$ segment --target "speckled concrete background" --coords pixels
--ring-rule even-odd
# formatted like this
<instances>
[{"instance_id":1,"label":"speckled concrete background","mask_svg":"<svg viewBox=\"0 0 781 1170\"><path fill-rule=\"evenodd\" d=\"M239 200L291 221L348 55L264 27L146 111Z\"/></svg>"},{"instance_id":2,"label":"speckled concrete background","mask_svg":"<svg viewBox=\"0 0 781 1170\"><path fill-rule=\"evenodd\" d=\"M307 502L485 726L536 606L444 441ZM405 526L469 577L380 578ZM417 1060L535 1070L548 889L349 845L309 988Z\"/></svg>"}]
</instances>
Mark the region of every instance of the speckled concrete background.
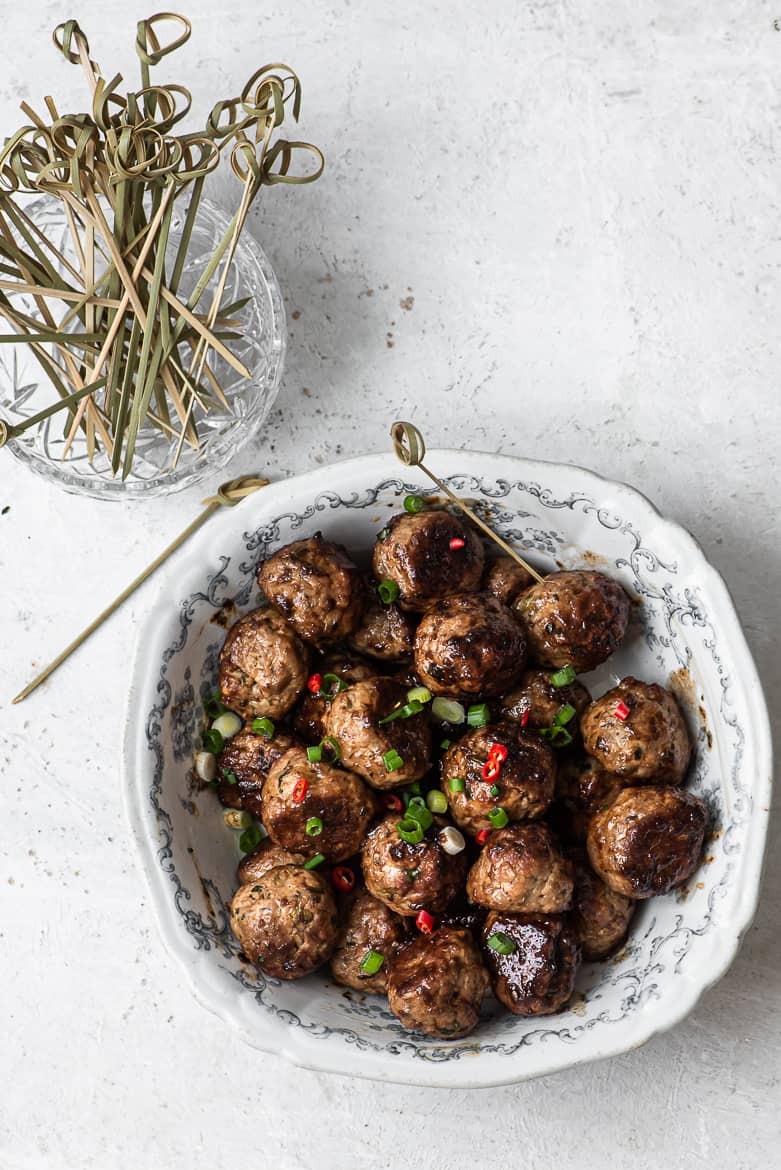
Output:
<instances>
[{"instance_id":1,"label":"speckled concrete background","mask_svg":"<svg viewBox=\"0 0 781 1170\"><path fill-rule=\"evenodd\" d=\"M546 2L339 4L332 0L188 1L195 34L174 70L204 110L267 60L290 60L304 80L303 132L328 153L328 173L316 187L267 193L251 224L277 268L291 315L290 357L282 393L267 430L231 470L265 469L275 477L384 445L390 419L414 415L433 445L468 446L578 462L635 484L696 534L734 592L775 713L779 714L779 336L781 332L781 162L779 154L781 7L731 0L696 3ZM117 756L134 625L155 591L148 588L39 694L12 710L6 699L192 517L203 490L147 505L100 505L58 494L0 455L0 562L3 580L0 756L4 797L0 836L0 971L3 1021L0 1048L0 1165L4 1169L218 1167L247 1162L276 1168L515 1166L754 1169L777 1161L781 1064L781 938L779 830L771 834L764 901L737 963L684 1026L623 1058L515 1088L476 1094L407 1090L308 1074L252 1051L196 1005L156 938L119 803ZM69 8L38 0L3 8L2 132L19 125L18 101L53 91L66 107L84 101L80 74L57 59L47 40L54 23L75 14L88 31L96 59L132 72L134 20L148 11L134 0L83 0Z\"/></svg>"}]
</instances>

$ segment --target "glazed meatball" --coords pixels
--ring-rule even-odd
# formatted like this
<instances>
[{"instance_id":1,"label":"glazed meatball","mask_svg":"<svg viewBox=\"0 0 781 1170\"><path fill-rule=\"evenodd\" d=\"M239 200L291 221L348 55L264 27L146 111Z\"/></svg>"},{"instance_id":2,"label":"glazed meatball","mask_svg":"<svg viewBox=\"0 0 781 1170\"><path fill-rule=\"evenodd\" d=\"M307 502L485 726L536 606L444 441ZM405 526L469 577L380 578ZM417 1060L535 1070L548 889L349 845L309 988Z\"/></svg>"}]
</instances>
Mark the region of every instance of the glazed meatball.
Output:
<instances>
[{"instance_id":1,"label":"glazed meatball","mask_svg":"<svg viewBox=\"0 0 781 1170\"><path fill-rule=\"evenodd\" d=\"M399 947L408 936L405 921L367 891L363 889L346 905L341 923L336 949L331 959L331 971L336 983L369 993L386 994L389 967ZM372 950L383 956L383 964L375 974L369 974L360 966L368 952Z\"/></svg>"},{"instance_id":2,"label":"glazed meatball","mask_svg":"<svg viewBox=\"0 0 781 1170\"><path fill-rule=\"evenodd\" d=\"M270 837L266 837L256 848L242 858L237 868L237 877L240 884L245 884L255 882L271 869L281 866L303 865L307 858L302 854L292 853L275 844Z\"/></svg>"},{"instance_id":3,"label":"glazed meatball","mask_svg":"<svg viewBox=\"0 0 781 1170\"><path fill-rule=\"evenodd\" d=\"M571 921L585 960L594 961L606 958L625 940L635 908L635 901L607 886L591 869L584 850L570 854L575 868L574 898Z\"/></svg>"},{"instance_id":4,"label":"glazed meatball","mask_svg":"<svg viewBox=\"0 0 781 1170\"><path fill-rule=\"evenodd\" d=\"M303 853L309 857L321 852L329 862L343 861L358 851L375 810L373 794L358 776L323 762L310 762L304 748L291 748L271 768L262 792L262 821L273 841L287 849ZM317 835L308 834L305 827L314 818L319 818L323 826Z\"/></svg>"},{"instance_id":5,"label":"glazed meatball","mask_svg":"<svg viewBox=\"0 0 781 1170\"><path fill-rule=\"evenodd\" d=\"M514 601L521 591L526 589L534 583L532 575L512 558L508 556L504 556L491 561L486 567L483 582L483 589L495 597L504 604L509 605Z\"/></svg>"},{"instance_id":6,"label":"glazed meatball","mask_svg":"<svg viewBox=\"0 0 781 1170\"><path fill-rule=\"evenodd\" d=\"M523 824L512 824L491 834L467 878L467 893L473 901L492 910L532 914L560 913L569 909L572 901L574 873L572 863L563 856L548 826L537 821Z\"/></svg>"},{"instance_id":7,"label":"glazed meatball","mask_svg":"<svg viewBox=\"0 0 781 1170\"><path fill-rule=\"evenodd\" d=\"M400 950L391 965L388 980L388 1000L390 1009L405 1028L436 1038L451 1040L467 1035L478 1024L482 1001L488 990L489 980L478 949L468 931L444 925L432 935L418 937Z\"/></svg>"},{"instance_id":8,"label":"glazed meatball","mask_svg":"<svg viewBox=\"0 0 781 1170\"><path fill-rule=\"evenodd\" d=\"M519 679L526 662L526 646L522 630L509 609L489 594L461 594L446 599L422 618L416 634L414 659L416 672L422 683L435 694L468 699L477 696L496 696L504 692Z\"/></svg>"},{"instance_id":9,"label":"glazed meatball","mask_svg":"<svg viewBox=\"0 0 781 1170\"><path fill-rule=\"evenodd\" d=\"M495 995L513 1014L524 1016L548 1015L561 1010L571 998L580 962L580 951L575 933L566 916L542 916L520 915L492 912L488 917L483 929L484 953ZM514 948L511 953L501 954L488 945L490 938L498 932Z\"/></svg>"},{"instance_id":10,"label":"glazed meatball","mask_svg":"<svg viewBox=\"0 0 781 1170\"><path fill-rule=\"evenodd\" d=\"M585 749L608 771L622 777L626 784L661 783L679 784L683 779L691 756L691 743L683 717L674 696L663 687L627 677L616 687L591 704L581 721Z\"/></svg>"},{"instance_id":11,"label":"glazed meatball","mask_svg":"<svg viewBox=\"0 0 781 1170\"><path fill-rule=\"evenodd\" d=\"M240 733L228 740L218 758L219 785L217 790L220 801L229 807L246 809L255 815L261 816L261 792L269 769L285 751L299 743L298 739L283 732L275 732L271 738L256 734L246 726Z\"/></svg>"},{"instance_id":12,"label":"glazed meatball","mask_svg":"<svg viewBox=\"0 0 781 1170\"><path fill-rule=\"evenodd\" d=\"M592 758L581 753L560 753L558 763L554 803L550 811L551 822L561 837L570 843L584 843L591 818L596 812L606 807L625 786L620 778L607 772Z\"/></svg>"},{"instance_id":13,"label":"glazed meatball","mask_svg":"<svg viewBox=\"0 0 781 1170\"><path fill-rule=\"evenodd\" d=\"M567 731L573 735L577 732L579 718L591 701L590 693L584 685L577 680L565 686L555 687L551 681L551 672L535 669L524 671L515 688L502 697L501 714L502 719L512 719L534 729L553 727L555 718L564 706L571 705L575 710L577 715L566 724Z\"/></svg>"},{"instance_id":14,"label":"glazed meatball","mask_svg":"<svg viewBox=\"0 0 781 1170\"><path fill-rule=\"evenodd\" d=\"M692 794L673 787L644 786L624 788L607 808L596 813L590 822L587 839L589 860L595 871L610 888L629 897L646 898L665 893L688 879L699 863L707 821L707 811L704 802Z\"/></svg>"},{"instance_id":15,"label":"glazed meatball","mask_svg":"<svg viewBox=\"0 0 781 1170\"><path fill-rule=\"evenodd\" d=\"M513 609L525 629L530 657L541 666L559 668L570 665L579 673L593 669L605 661L620 646L629 620L630 600L617 581L599 572L588 570L573 570L553 573L521 594L514 604Z\"/></svg>"},{"instance_id":16,"label":"glazed meatball","mask_svg":"<svg viewBox=\"0 0 781 1170\"><path fill-rule=\"evenodd\" d=\"M400 837L397 827L399 815L394 813L380 821L367 836L362 849L362 864L367 890L397 913L406 917L416 915L422 908L433 914L440 913L455 899L463 885L466 868L466 851L453 855L444 850L436 832L446 823L436 817L432 830L417 844L408 843Z\"/></svg>"},{"instance_id":17,"label":"glazed meatball","mask_svg":"<svg viewBox=\"0 0 781 1170\"><path fill-rule=\"evenodd\" d=\"M470 731L447 750L441 762L441 787L448 800L451 815L460 828L474 835L484 829L492 830L493 825L488 815L494 808L501 807L511 821L540 817L545 813L553 797L555 784L556 764L553 752L536 734L528 732L514 722L500 722ZM493 745L502 745L508 754L496 779L484 780L482 773ZM499 792L494 796L490 790L493 784Z\"/></svg>"},{"instance_id":18,"label":"glazed meatball","mask_svg":"<svg viewBox=\"0 0 781 1170\"><path fill-rule=\"evenodd\" d=\"M397 604L383 604L373 589L360 623L350 638L350 644L360 653L379 660L392 663L405 663L412 660L416 623L412 615L404 612Z\"/></svg>"},{"instance_id":19,"label":"glazed meatball","mask_svg":"<svg viewBox=\"0 0 781 1170\"><path fill-rule=\"evenodd\" d=\"M293 717L294 728L306 741L318 744L326 733L325 724L330 698L311 693L307 691L296 708ZM335 654L325 658L317 670L324 678L329 674L335 675L346 684L376 677L377 667L356 655Z\"/></svg>"},{"instance_id":20,"label":"glazed meatball","mask_svg":"<svg viewBox=\"0 0 781 1170\"><path fill-rule=\"evenodd\" d=\"M229 632L220 655L219 680L222 703L246 719L263 716L275 719L285 716L304 689L308 673L310 651L274 609L265 608L252 611L237 621Z\"/></svg>"},{"instance_id":21,"label":"glazed meatball","mask_svg":"<svg viewBox=\"0 0 781 1170\"><path fill-rule=\"evenodd\" d=\"M333 698L326 719L326 730L339 744L342 764L364 778L373 786L380 789L398 786L419 780L430 770L432 762L432 739L430 726L425 711L407 718L398 718L381 725L381 720L406 703L407 689L399 680L388 678L374 678L354 684ZM394 749L404 763L400 767L390 772L383 757Z\"/></svg>"},{"instance_id":22,"label":"glazed meatball","mask_svg":"<svg viewBox=\"0 0 781 1170\"><path fill-rule=\"evenodd\" d=\"M332 645L350 635L359 625L366 599L364 582L360 572L350 559L343 547L324 540L319 532L313 537L286 545L261 565L258 574L258 584L272 605L284 616L301 639L320 648Z\"/></svg>"},{"instance_id":23,"label":"glazed meatball","mask_svg":"<svg viewBox=\"0 0 781 1170\"><path fill-rule=\"evenodd\" d=\"M373 553L373 572L378 581L393 580L400 590L398 602L402 609L420 612L455 594L472 592L479 588L484 562L483 545L476 532L463 519L443 509L412 514L404 513L394 516L387 527L378 536ZM463 547L451 548L452 540L464 542Z\"/></svg>"},{"instance_id":24,"label":"glazed meatball","mask_svg":"<svg viewBox=\"0 0 781 1170\"><path fill-rule=\"evenodd\" d=\"M287 865L271 868L258 881L241 885L232 900L230 914L231 928L248 959L269 976L281 979L297 979L309 974L329 958L336 944L338 927L336 907L332 895L321 875L298 866Z\"/></svg>"}]
</instances>

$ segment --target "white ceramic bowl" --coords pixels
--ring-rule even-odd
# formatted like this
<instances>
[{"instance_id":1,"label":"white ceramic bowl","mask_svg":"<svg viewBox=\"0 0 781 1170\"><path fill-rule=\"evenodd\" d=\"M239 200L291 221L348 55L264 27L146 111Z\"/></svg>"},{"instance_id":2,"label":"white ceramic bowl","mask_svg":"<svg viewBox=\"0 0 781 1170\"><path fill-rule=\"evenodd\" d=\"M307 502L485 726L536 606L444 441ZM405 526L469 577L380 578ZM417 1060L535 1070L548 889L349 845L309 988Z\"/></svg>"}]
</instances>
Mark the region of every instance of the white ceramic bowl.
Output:
<instances>
[{"instance_id":1,"label":"white ceramic bowl","mask_svg":"<svg viewBox=\"0 0 781 1170\"><path fill-rule=\"evenodd\" d=\"M140 630L128 715L123 770L127 809L164 942L181 963L196 996L252 1045L315 1069L413 1084L467 1087L511 1082L629 1050L682 1019L729 966L756 909L770 796L771 756L768 720L761 688L726 586L690 535L661 516L638 492L579 468L478 453L431 451L426 461L459 493L481 502L496 529L545 567L597 566L618 577L630 593L641 600L622 651L586 680L597 695L626 673L673 686L687 711L696 740L696 762L690 783L712 810L714 834L688 889L640 905L626 950L614 961L583 966L572 1008L554 1017L519 1019L488 1002L479 1030L460 1042L437 1042L404 1032L381 999L344 991L322 974L288 984L265 978L242 964L228 926L227 904L234 890L237 847L213 794L198 791L191 768L202 695L213 689L226 618L256 605L255 564L281 545L318 531L364 553L407 491L430 492L429 481L387 456L369 456L334 465L274 485L217 516L175 557L155 607Z\"/></svg>"}]
</instances>

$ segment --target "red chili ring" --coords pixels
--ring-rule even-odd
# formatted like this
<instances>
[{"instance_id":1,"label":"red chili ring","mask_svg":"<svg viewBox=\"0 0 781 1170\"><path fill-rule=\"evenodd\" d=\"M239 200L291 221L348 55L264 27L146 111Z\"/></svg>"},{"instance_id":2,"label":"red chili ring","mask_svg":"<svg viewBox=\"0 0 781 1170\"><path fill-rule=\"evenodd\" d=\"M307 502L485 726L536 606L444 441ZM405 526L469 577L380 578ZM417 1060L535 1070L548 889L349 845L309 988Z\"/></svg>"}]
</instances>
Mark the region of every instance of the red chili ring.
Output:
<instances>
[{"instance_id":1,"label":"red chili ring","mask_svg":"<svg viewBox=\"0 0 781 1170\"><path fill-rule=\"evenodd\" d=\"M453 537L449 542L449 546L451 550L459 550L465 547L465 540L460 537Z\"/></svg>"},{"instance_id":2,"label":"red chili ring","mask_svg":"<svg viewBox=\"0 0 781 1170\"><path fill-rule=\"evenodd\" d=\"M483 846L487 840L490 835L491 830L487 829L483 829L476 834L475 841L479 846Z\"/></svg>"},{"instance_id":3,"label":"red chili ring","mask_svg":"<svg viewBox=\"0 0 781 1170\"><path fill-rule=\"evenodd\" d=\"M484 763L481 774L483 779L488 782L491 782L499 776L501 770L501 766L498 760L494 757L489 756L488 760Z\"/></svg>"},{"instance_id":4,"label":"red chili ring","mask_svg":"<svg viewBox=\"0 0 781 1170\"><path fill-rule=\"evenodd\" d=\"M628 717L630 713L629 707L622 701L620 701L615 709L613 713L615 717L624 722Z\"/></svg>"},{"instance_id":5,"label":"red chili ring","mask_svg":"<svg viewBox=\"0 0 781 1170\"><path fill-rule=\"evenodd\" d=\"M294 786L292 793L292 800L298 804L302 803L306 797L309 786L307 780L303 777L299 777Z\"/></svg>"},{"instance_id":6,"label":"red chili ring","mask_svg":"<svg viewBox=\"0 0 781 1170\"><path fill-rule=\"evenodd\" d=\"M524 711L521 720L521 727L526 727L529 721L530 715L530 711L528 710Z\"/></svg>"},{"instance_id":7,"label":"red chili ring","mask_svg":"<svg viewBox=\"0 0 781 1170\"><path fill-rule=\"evenodd\" d=\"M383 797L383 802L386 808L392 811L399 812L403 810L404 806L402 801L399 797L392 793L386 793Z\"/></svg>"},{"instance_id":8,"label":"red chili ring","mask_svg":"<svg viewBox=\"0 0 781 1170\"><path fill-rule=\"evenodd\" d=\"M500 764L505 762L508 756L508 749L503 745L495 742L491 747L489 753L489 758L493 758L499 762Z\"/></svg>"},{"instance_id":9,"label":"red chili ring","mask_svg":"<svg viewBox=\"0 0 781 1170\"><path fill-rule=\"evenodd\" d=\"M307 689L314 694L318 694L322 688L322 674L316 673L311 675L307 681Z\"/></svg>"},{"instance_id":10,"label":"red chili ring","mask_svg":"<svg viewBox=\"0 0 781 1170\"><path fill-rule=\"evenodd\" d=\"M339 890L343 892L350 892L355 886L356 881L354 871L349 866L339 865L334 868L331 876L333 885Z\"/></svg>"},{"instance_id":11,"label":"red chili ring","mask_svg":"<svg viewBox=\"0 0 781 1170\"><path fill-rule=\"evenodd\" d=\"M425 910L421 910L415 919L416 925L421 933L428 935L434 932L435 925L435 919L430 913Z\"/></svg>"}]
</instances>

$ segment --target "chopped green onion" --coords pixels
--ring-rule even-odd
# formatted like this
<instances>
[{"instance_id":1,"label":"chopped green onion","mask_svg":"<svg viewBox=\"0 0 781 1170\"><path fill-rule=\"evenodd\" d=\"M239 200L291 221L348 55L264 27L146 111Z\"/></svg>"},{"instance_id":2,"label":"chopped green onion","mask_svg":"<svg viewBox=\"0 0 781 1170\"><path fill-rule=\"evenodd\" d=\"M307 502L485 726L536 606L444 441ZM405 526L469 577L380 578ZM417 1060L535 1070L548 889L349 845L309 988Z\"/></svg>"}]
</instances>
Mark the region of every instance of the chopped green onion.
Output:
<instances>
[{"instance_id":1,"label":"chopped green onion","mask_svg":"<svg viewBox=\"0 0 781 1170\"><path fill-rule=\"evenodd\" d=\"M323 825L323 820L319 817L311 817L306 821L305 831L308 836L317 836L322 833Z\"/></svg>"},{"instance_id":2,"label":"chopped green onion","mask_svg":"<svg viewBox=\"0 0 781 1170\"><path fill-rule=\"evenodd\" d=\"M466 718L468 725L472 727L482 727L489 723L490 719L490 712L486 703L472 705L468 708Z\"/></svg>"},{"instance_id":3,"label":"chopped green onion","mask_svg":"<svg viewBox=\"0 0 781 1170\"><path fill-rule=\"evenodd\" d=\"M332 698L336 694L347 689L347 683L337 675L333 673L325 673L322 677L319 695L328 699Z\"/></svg>"},{"instance_id":4,"label":"chopped green onion","mask_svg":"<svg viewBox=\"0 0 781 1170\"><path fill-rule=\"evenodd\" d=\"M341 757L341 749L337 740L331 736L325 736L321 741L320 745L321 749L329 748L334 761L338 761Z\"/></svg>"},{"instance_id":5,"label":"chopped green onion","mask_svg":"<svg viewBox=\"0 0 781 1170\"><path fill-rule=\"evenodd\" d=\"M221 702L221 693L218 688L213 694L205 699L203 703L203 707L205 715L212 720L227 710Z\"/></svg>"},{"instance_id":6,"label":"chopped green onion","mask_svg":"<svg viewBox=\"0 0 781 1170\"><path fill-rule=\"evenodd\" d=\"M242 853L248 853L255 849L266 835L257 824L252 824L241 833L238 843L239 847Z\"/></svg>"},{"instance_id":7,"label":"chopped green onion","mask_svg":"<svg viewBox=\"0 0 781 1170\"><path fill-rule=\"evenodd\" d=\"M540 729L540 735L554 747L565 747L573 742L573 738L566 727L556 725L551 727Z\"/></svg>"},{"instance_id":8,"label":"chopped green onion","mask_svg":"<svg viewBox=\"0 0 781 1170\"><path fill-rule=\"evenodd\" d=\"M420 781L416 781L406 786L405 792L414 796L422 796L422 790Z\"/></svg>"},{"instance_id":9,"label":"chopped green onion","mask_svg":"<svg viewBox=\"0 0 781 1170\"><path fill-rule=\"evenodd\" d=\"M382 602L386 604L392 604L398 598L400 591L398 584L394 581L390 579L384 579L378 586L378 593Z\"/></svg>"},{"instance_id":10,"label":"chopped green onion","mask_svg":"<svg viewBox=\"0 0 781 1170\"><path fill-rule=\"evenodd\" d=\"M220 770L222 776L229 784L234 785L238 783L238 778L235 772L227 767Z\"/></svg>"},{"instance_id":11,"label":"chopped green onion","mask_svg":"<svg viewBox=\"0 0 781 1170\"><path fill-rule=\"evenodd\" d=\"M497 807L489 811L488 818L495 829L501 828L507 825L509 821L509 817L503 808Z\"/></svg>"},{"instance_id":12,"label":"chopped green onion","mask_svg":"<svg viewBox=\"0 0 781 1170\"><path fill-rule=\"evenodd\" d=\"M421 827L424 832L430 827L433 821L433 816L426 803L421 796L415 796L409 802L407 806L405 820L411 819L417 822Z\"/></svg>"},{"instance_id":13,"label":"chopped green onion","mask_svg":"<svg viewBox=\"0 0 781 1170\"><path fill-rule=\"evenodd\" d=\"M365 953L359 965L360 967L367 975L374 975L380 970L384 962L384 954L371 949Z\"/></svg>"},{"instance_id":14,"label":"chopped green onion","mask_svg":"<svg viewBox=\"0 0 781 1170\"><path fill-rule=\"evenodd\" d=\"M247 829L254 823L249 812L243 810L227 809L223 812L223 818L224 822L229 828L236 829Z\"/></svg>"},{"instance_id":15,"label":"chopped green onion","mask_svg":"<svg viewBox=\"0 0 781 1170\"><path fill-rule=\"evenodd\" d=\"M322 758L322 749L320 745L315 746L309 746L306 750L307 758L310 763L320 762Z\"/></svg>"},{"instance_id":16,"label":"chopped green onion","mask_svg":"<svg viewBox=\"0 0 781 1170\"><path fill-rule=\"evenodd\" d=\"M325 860L325 856L321 853L317 853L305 862L303 868L308 870L312 870L321 864Z\"/></svg>"},{"instance_id":17,"label":"chopped green onion","mask_svg":"<svg viewBox=\"0 0 781 1170\"><path fill-rule=\"evenodd\" d=\"M461 777L454 777L449 780L449 787L451 792L461 792L465 791L466 785L465 779Z\"/></svg>"},{"instance_id":18,"label":"chopped green onion","mask_svg":"<svg viewBox=\"0 0 781 1170\"><path fill-rule=\"evenodd\" d=\"M509 955L515 953L517 949L517 945L510 936L505 933L500 931L496 931L491 935L487 941L489 947L496 952L503 955Z\"/></svg>"},{"instance_id":19,"label":"chopped green onion","mask_svg":"<svg viewBox=\"0 0 781 1170\"><path fill-rule=\"evenodd\" d=\"M463 723L466 716L463 705L459 702L441 697L438 697L433 700L432 707L432 712L435 717L444 723L457 724Z\"/></svg>"},{"instance_id":20,"label":"chopped green onion","mask_svg":"<svg viewBox=\"0 0 781 1170\"><path fill-rule=\"evenodd\" d=\"M203 734L203 749L216 755L221 751L224 745L224 741L223 737L218 730L210 729Z\"/></svg>"},{"instance_id":21,"label":"chopped green onion","mask_svg":"<svg viewBox=\"0 0 781 1170\"><path fill-rule=\"evenodd\" d=\"M496 798L499 794L499 788L496 784L492 784L489 789L490 795Z\"/></svg>"},{"instance_id":22,"label":"chopped green onion","mask_svg":"<svg viewBox=\"0 0 781 1170\"><path fill-rule=\"evenodd\" d=\"M406 818L396 823L397 830L401 839L408 843L413 844L419 843L423 840L424 830L422 826L413 818Z\"/></svg>"},{"instance_id":23,"label":"chopped green onion","mask_svg":"<svg viewBox=\"0 0 781 1170\"><path fill-rule=\"evenodd\" d=\"M211 729L220 733L225 741L236 735L242 728L243 722L239 716L232 711L226 710L213 721Z\"/></svg>"},{"instance_id":24,"label":"chopped green onion","mask_svg":"<svg viewBox=\"0 0 781 1170\"><path fill-rule=\"evenodd\" d=\"M426 687L418 686L410 689L407 693L407 702L412 703L417 702L421 704L425 704L432 700L432 693Z\"/></svg>"},{"instance_id":25,"label":"chopped green onion","mask_svg":"<svg viewBox=\"0 0 781 1170\"><path fill-rule=\"evenodd\" d=\"M559 688L569 685L575 681L577 676L575 671L571 665L568 665L563 668L555 672L550 675L550 682L554 687Z\"/></svg>"},{"instance_id":26,"label":"chopped green onion","mask_svg":"<svg viewBox=\"0 0 781 1170\"><path fill-rule=\"evenodd\" d=\"M262 736L270 740L275 736L275 724L271 719L265 718L257 718L252 721L251 728L254 733Z\"/></svg>"},{"instance_id":27,"label":"chopped green onion","mask_svg":"<svg viewBox=\"0 0 781 1170\"><path fill-rule=\"evenodd\" d=\"M417 700L412 700L411 702L397 708L388 715L379 721L379 725L384 725L398 719L406 719L413 715L420 713L423 709L423 704Z\"/></svg>"},{"instance_id":28,"label":"chopped green onion","mask_svg":"<svg viewBox=\"0 0 781 1170\"><path fill-rule=\"evenodd\" d=\"M442 814L447 811L448 805L446 796L439 789L431 789L427 795L426 802L428 807L432 813L438 814Z\"/></svg>"},{"instance_id":29,"label":"chopped green onion","mask_svg":"<svg viewBox=\"0 0 781 1170\"><path fill-rule=\"evenodd\" d=\"M566 704L560 708L554 717L553 723L558 726L563 726L571 721L577 713L575 708L570 704Z\"/></svg>"},{"instance_id":30,"label":"chopped green onion","mask_svg":"<svg viewBox=\"0 0 781 1170\"><path fill-rule=\"evenodd\" d=\"M207 786L212 792L217 792L219 787L219 783L216 779L212 779L207 782Z\"/></svg>"},{"instance_id":31,"label":"chopped green onion","mask_svg":"<svg viewBox=\"0 0 781 1170\"><path fill-rule=\"evenodd\" d=\"M384 542L387 538L390 532L390 528L386 526L377 535L377 540L380 542Z\"/></svg>"},{"instance_id":32,"label":"chopped green onion","mask_svg":"<svg viewBox=\"0 0 781 1170\"><path fill-rule=\"evenodd\" d=\"M424 503L423 499L417 495L408 495L404 498L403 505L405 510L409 513L418 513L423 510Z\"/></svg>"},{"instance_id":33,"label":"chopped green onion","mask_svg":"<svg viewBox=\"0 0 781 1170\"><path fill-rule=\"evenodd\" d=\"M391 773L398 770L403 767L404 760L395 749L391 749L383 754L383 761L388 772Z\"/></svg>"},{"instance_id":34,"label":"chopped green onion","mask_svg":"<svg viewBox=\"0 0 781 1170\"><path fill-rule=\"evenodd\" d=\"M452 743L451 739L443 739L440 744L440 749L444 751L450 748Z\"/></svg>"}]
</instances>

